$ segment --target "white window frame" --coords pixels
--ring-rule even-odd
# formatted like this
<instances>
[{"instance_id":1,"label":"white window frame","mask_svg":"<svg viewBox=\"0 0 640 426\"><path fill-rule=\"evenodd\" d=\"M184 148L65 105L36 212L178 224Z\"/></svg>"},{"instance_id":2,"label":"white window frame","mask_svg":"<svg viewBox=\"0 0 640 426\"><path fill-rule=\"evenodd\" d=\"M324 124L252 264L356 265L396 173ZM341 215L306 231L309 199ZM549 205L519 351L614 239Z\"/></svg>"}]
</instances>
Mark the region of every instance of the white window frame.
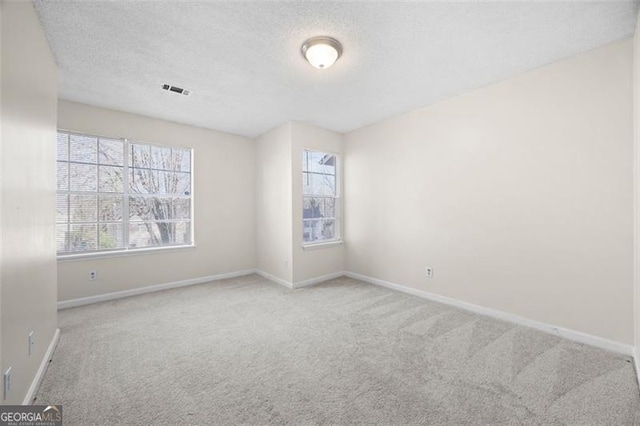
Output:
<instances>
[{"instance_id":1,"label":"white window frame","mask_svg":"<svg viewBox=\"0 0 640 426\"><path fill-rule=\"evenodd\" d=\"M304 181L306 172L303 164L301 164L301 173L302 183L301 194L302 192L300 209L304 210L304 201L305 197L323 198L334 198L335 217L331 219L335 220L335 229L334 238L308 242L304 241L304 229L305 219L303 214L301 226L303 227L302 240L302 248L307 249L327 247L342 244L342 208L341 185L342 176L341 162L341 158L340 154L334 152L312 148L303 147L300 157L301 162L305 151L313 152L322 154L335 156L335 196L321 196L313 194L306 194L304 191Z\"/></svg>"},{"instance_id":2,"label":"white window frame","mask_svg":"<svg viewBox=\"0 0 640 426\"><path fill-rule=\"evenodd\" d=\"M106 249L101 249L79 252L66 252L57 254L57 260L64 261L82 260L84 258L104 258L153 253L157 253L195 248L195 233L194 212L195 208L194 175L194 149L175 146L168 146L120 137L105 136L74 131L59 128L56 133L64 133L69 135L82 136L100 139L121 140L123 144L123 203L122 208L123 244L124 248ZM129 247L130 227L129 196L153 196L153 194L133 194L129 192L129 172L133 167L129 165L130 144L138 144L161 148L174 148L190 151L190 216L189 220L190 226L190 243L136 248ZM66 194L70 195L77 194L84 195L91 194L91 192L81 192L68 190L59 192L56 188L56 194ZM114 193L101 193L97 189L95 195L114 195ZM68 213L67 218L67 224L71 223ZM99 170L97 176L97 185L99 185ZM96 166L99 166L99 159L96 159ZM59 161L56 154L56 164ZM66 163L72 163L69 158ZM96 219L97 224L101 223Z\"/></svg>"}]
</instances>

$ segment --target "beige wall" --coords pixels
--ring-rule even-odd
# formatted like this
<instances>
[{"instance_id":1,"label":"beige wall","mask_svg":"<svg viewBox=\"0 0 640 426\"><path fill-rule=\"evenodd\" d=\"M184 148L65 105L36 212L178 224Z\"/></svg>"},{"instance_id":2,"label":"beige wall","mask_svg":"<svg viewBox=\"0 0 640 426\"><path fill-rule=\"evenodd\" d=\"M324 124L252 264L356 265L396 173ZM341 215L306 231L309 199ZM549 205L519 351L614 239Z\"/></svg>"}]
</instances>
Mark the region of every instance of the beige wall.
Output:
<instances>
[{"instance_id":1,"label":"beige wall","mask_svg":"<svg viewBox=\"0 0 640 426\"><path fill-rule=\"evenodd\" d=\"M286 123L267 132L256 139L256 231L257 269L289 283L293 282L292 242L292 214L291 167L291 123Z\"/></svg>"},{"instance_id":2,"label":"beige wall","mask_svg":"<svg viewBox=\"0 0 640 426\"><path fill-rule=\"evenodd\" d=\"M336 245L303 249L302 220L302 152L304 148L320 151L339 154L341 171L343 162L343 152L342 135L307 124L298 122L292 122L292 158L291 162L293 189L292 201L293 211L293 240L292 244L293 256L293 282L298 283L326 275L344 271L344 261L345 251L343 245Z\"/></svg>"},{"instance_id":3,"label":"beige wall","mask_svg":"<svg viewBox=\"0 0 640 426\"><path fill-rule=\"evenodd\" d=\"M621 342L633 343L633 293L632 40L624 40L347 134L345 150L345 199L347 270ZM425 279L425 266L434 267L435 278Z\"/></svg>"},{"instance_id":4,"label":"beige wall","mask_svg":"<svg viewBox=\"0 0 640 426\"><path fill-rule=\"evenodd\" d=\"M58 128L103 136L118 137L161 145L190 148L194 149L194 224L196 248L176 251L77 261L61 261L58 266L59 300L66 300L147 286L251 269L255 268L254 214L255 204L255 156L254 142L249 139L224 133L66 101L59 101ZM89 281L88 275L91 270L97 270L98 280Z\"/></svg>"},{"instance_id":5,"label":"beige wall","mask_svg":"<svg viewBox=\"0 0 640 426\"><path fill-rule=\"evenodd\" d=\"M2 372L12 367L12 388L8 398L2 401L3 405L22 403L54 335L57 324L56 299L55 214L55 161L57 78L56 66L31 2L2 2L2 114L1 177L2 189L1 228L3 249L1 254L1 348ZM35 334L35 352L28 356L28 335L32 330Z\"/></svg>"}]
</instances>

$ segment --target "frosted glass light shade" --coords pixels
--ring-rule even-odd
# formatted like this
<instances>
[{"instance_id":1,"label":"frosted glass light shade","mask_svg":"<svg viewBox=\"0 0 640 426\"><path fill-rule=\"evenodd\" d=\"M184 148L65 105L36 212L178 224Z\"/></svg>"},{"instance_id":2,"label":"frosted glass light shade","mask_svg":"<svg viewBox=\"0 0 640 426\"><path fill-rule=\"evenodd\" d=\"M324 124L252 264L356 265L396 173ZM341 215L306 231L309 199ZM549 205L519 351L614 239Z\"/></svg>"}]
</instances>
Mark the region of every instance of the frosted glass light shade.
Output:
<instances>
[{"instance_id":1,"label":"frosted glass light shade","mask_svg":"<svg viewBox=\"0 0 640 426\"><path fill-rule=\"evenodd\" d=\"M302 46L302 54L309 63L316 68L321 69L325 69L333 65L342 53L342 47L338 41L330 37L315 37L306 41Z\"/></svg>"}]
</instances>

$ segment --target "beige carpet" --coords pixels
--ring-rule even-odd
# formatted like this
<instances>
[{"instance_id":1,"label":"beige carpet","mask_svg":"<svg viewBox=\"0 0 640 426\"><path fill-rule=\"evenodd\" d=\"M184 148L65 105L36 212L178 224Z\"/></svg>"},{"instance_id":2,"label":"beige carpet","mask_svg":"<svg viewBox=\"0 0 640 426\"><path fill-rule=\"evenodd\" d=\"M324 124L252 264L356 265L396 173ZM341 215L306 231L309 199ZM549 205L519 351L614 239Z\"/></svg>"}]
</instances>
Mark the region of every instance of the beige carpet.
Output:
<instances>
[{"instance_id":1,"label":"beige carpet","mask_svg":"<svg viewBox=\"0 0 640 426\"><path fill-rule=\"evenodd\" d=\"M627 357L572 342L554 336L346 278L341 278L306 289L289 290L253 274L245 277L140 296L60 311L59 322L63 335L37 397L37 404L63 404L66 425L114 424L322 424L369 423L392 424L640 424L640 403L633 365Z\"/></svg>"}]
</instances>

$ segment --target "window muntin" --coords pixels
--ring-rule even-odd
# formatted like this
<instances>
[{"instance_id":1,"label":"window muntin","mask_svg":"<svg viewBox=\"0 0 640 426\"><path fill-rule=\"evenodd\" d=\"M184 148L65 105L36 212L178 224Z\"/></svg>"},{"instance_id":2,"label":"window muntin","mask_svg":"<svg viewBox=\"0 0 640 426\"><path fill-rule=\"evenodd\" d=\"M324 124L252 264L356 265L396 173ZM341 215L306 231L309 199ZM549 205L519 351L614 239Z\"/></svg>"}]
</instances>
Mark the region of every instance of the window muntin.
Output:
<instances>
[{"instance_id":1,"label":"window muntin","mask_svg":"<svg viewBox=\"0 0 640 426\"><path fill-rule=\"evenodd\" d=\"M310 244L340 240L340 207L338 165L339 160L336 154L307 150L303 150L302 162L303 194L303 244Z\"/></svg>"},{"instance_id":2,"label":"window muntin","mask_svg":"<svg viewBox=\"0 0 640 426\"><path fill-rule=\"evenodd\" d=\"M191 164L192 150L179 148L161 147L119 139L105 138L59 131L57 141L57 253L62 255L136 249L152 247L192 245L192 177Z\"/></svg>"}]
</instances>

